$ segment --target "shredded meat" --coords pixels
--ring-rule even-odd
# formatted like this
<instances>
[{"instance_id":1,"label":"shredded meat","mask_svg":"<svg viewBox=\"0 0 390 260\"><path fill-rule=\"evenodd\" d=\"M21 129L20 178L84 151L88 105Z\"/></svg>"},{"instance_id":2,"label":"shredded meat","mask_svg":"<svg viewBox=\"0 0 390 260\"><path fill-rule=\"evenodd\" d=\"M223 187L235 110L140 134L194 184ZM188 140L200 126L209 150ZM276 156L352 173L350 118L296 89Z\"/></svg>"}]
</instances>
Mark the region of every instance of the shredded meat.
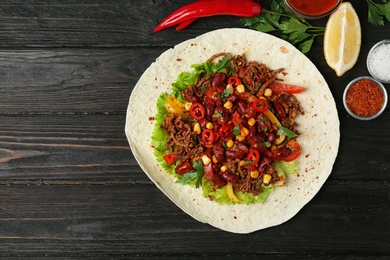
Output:
<instances>
[{"instance_id":1,"label":"shredded meat","mask_svg":"<svg viewBox=\"0 0 390 260\"><path fill-rule=\"evenodd\" d=\"M244 53L243 55L235 57L233 60L234 68L235 73L243 80L244 85L248 88L250 92L256 93L256 96L262 96L266 88L270 86L273 82L280 79L277 78L277 74L283 71L285 69L281 68L276 70L271 70L264 64L253 61L247 63L246 58Z\"/></svg>"}]
</instances>

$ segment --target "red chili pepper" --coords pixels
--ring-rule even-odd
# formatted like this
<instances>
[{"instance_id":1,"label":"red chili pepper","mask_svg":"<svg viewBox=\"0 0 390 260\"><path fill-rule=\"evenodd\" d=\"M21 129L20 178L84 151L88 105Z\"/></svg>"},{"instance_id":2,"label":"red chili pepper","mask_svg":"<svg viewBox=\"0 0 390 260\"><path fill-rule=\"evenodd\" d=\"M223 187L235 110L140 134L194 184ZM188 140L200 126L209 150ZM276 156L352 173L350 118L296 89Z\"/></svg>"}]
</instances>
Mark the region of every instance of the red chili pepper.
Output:
<instances>
[{"instance_id":1,"label":"red chili pepper","mask_svg":"<svg viewBox=\"0 0 390 260\"><path fill-rule=\"evenodd\" d=\"M246 165L250 166L257 166L259 162L261 156L260 155L259 151L258 151L254 149L253 149L251 150L250 150L246 158L246 161L250 161L252 162Z\"/></svg>"},{"instance_id":2,"label":"red chili pepper","mask_svg":"<svg viewBox=\"0 0 390 260\"><path fill-rule=\"evenodd\" d=\"M233 132L234 126L231 124L226 124L222 126L221 127L218 131L218 134L222 137L227 137L231 135L232 136L233 136Z\"/></svg>"},{"instance_id":3,"label":"red chili pepper","mask_svg":"<svg viewBox=\"0 0 390 260\"><path fill-rule=\"evenodd\" d=\"M216 136L215 132L209 129L206 129L202 131L202 133L201 138L203 142L206 146L210 146L211 145L215 142Z\"/></svg>"},{"instance_id":4,"label":"red chili pepper","mask_svg":"<svg viewBox=\"0 0 390 260\"><path fill-rule=\"evenodd\" d=\"M198 121L204 118L206 114L206 111L203 105L199 103L195 102L197 103L193 103L190 109L190 114L194 119Z\"/></svg>"},{"instance_id":5,"label":"red chili pepper","mask_svg":"<svg viewBox=\"0 0 390 260\"><path fill-rule=\"evenodd\" d=\"M179 157L177 153L172 153L168 154L164 156L163 157L163 158L167 164L171 164L177 161L178 159L179 161Z\"/></svg>"},{"instance_id":6,"label":"red chili pepper","mask_svg":"<svg viewBox=\"0 0 390 260\"><path fill-rule=\"evenodd\" d=\"M240 118L241 116L239 112L237 111L235 111L232 118L232 121L234 125L240 125L241 123Z\"/></svg>"},{"instance_id":7,"label":"red chili pepper","mask_svg":"<svg viewBox=\"0 0 390 260\"><path fill-rule=\"evenodd\" d=\"M228 79L228 84L232 84L230 85L236 86L240 84L242 84L242 82L240 78L235 76L230 76Z\"/></svg>"},{"instance_id":8,"label":"red chili pepper","mask_svg":"<svg viewBox=\"0 0 390 260\"><path fill-rule=\"evenodd\" d=\"M259 98L261 99L257 99L252 102L252 106L255 111L259 112L263 112L267 110L268 110L269 106L267 100L265 99Z\"/></svg>"},{"instance_id":9,"label":"red chili pepper","mask_svg":"<svg viewBox=\"0 0 390 260\"><path fill-rule=\"evenodd\" d=\"M253 1L221 0L214 0L212 1L197 1L184 6L180 8L175 11L161 22L154 30L154 32L160 31L169 27L177 25L189 20L193 20L195 18L206 17L216 15L231 15L243 17L254 17L259 15L261 11L261 7L260 4Z\"/></svg>"}]
</instances>

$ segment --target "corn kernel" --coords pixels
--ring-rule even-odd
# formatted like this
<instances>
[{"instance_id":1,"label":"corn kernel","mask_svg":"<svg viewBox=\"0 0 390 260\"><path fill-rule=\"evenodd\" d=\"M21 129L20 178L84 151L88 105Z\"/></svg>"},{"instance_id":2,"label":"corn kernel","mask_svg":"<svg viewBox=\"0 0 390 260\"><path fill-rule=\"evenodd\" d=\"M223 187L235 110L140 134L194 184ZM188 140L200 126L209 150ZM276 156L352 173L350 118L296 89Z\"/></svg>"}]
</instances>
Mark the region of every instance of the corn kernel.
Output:
<instances>
[{"instance_id":1,"label":"corn kernel","mask_svg":"<svg viewBox=\"0 0 390 260\"><path fill-rule=\"evenodd\" d=\"M211 163L211 159L206 155L203 155L201 159L202 159L203 165L207 166L208 165Z\"/></svg>"},{"instance_id":2,"label":"corn kernel","mask_svg":"<svg viewBox=\"0 0 390 260\"><path fill-rule=\"evenodd\" d=\"M264 95L263 93L264 96L268 97L272 96L272 90L270 88L266 88L264 91Z\"/></svg>"},{"instance_id":3,"label":"corn kernel","mask_svg":"<svg viewBox=\"0 0 390 260\"><path fill-rule=\"evenodd\" d=\"M244 137L245 137L249 134L249 130L247 128L243 127L240 129L240 134Z\"/></svg>"},{"instance_id":4,"label":"corn kernel","mask_svg":"<svg viewBox=\"0 0 390 260\"><path fill-rule=\"evenodd\" d=\"M245 166L246 162L243 160L242 159L239 163L239 166Z\"/></svg>"},{"instance_id":5,"label":"corn kernel","mask_svg":"<svg viewBox=\"0 0 390 260\"><path fill-rule=\"evenodd\" d=\"M256 121L254 118L250 118L248 121L248 125L251 126L255 125Z\"/></svg>"},{"instance_id":6,"label":"corn kernel","mask_svg":"<svg viewBox=\"0 0 390 260\"><path fill-rule=\"evenodd\" d=\"M214 125L213 127L213 123L209 122L206 124L206 128L211 130L212 128L213 130Z\"/></svg>"},{"instance_id":7,"label":"corn kernel","mask_svg":"<svg viewBox=\"0 0 390 260\"><path fill-rule=\"evenodd\" d=\"M228 166L224 165L223 166L222 165L220 169L222 172L226 172L228 170Z\"/></svg>"},{"instance_id":8,"label":"corn kernel","mask_svg":"<svg viewBox=\"0 0 390 260\"><path fill-rule=\"evenodd\" d=\"M233 84L229 84L226 86L226 90L228 90L229 94L233 94L234 90L233 86L231 85Z\"/></svg>"},{"instance_id":9,"label":"corn kernel","mask_svg":"<svg viewBox=\"0 0 390 260\"><path fill-rule=\"evenodd\" d=\"M193 130L195 133L196 134L200 134L201 132L201 127L199 123L195 123L193 129Z\"/></svg>"},{"instance_id":10,"label":"corn kernel","mask_svg":"<svg viewBox=\"0 0 390 260\"><path fill-rule=\"evenodd\" d=\"M254 171L250 171L250 174L251 178L256 179L259 175L259 171L257 170L252 170Z\"/></svg>"},{"instance_id":11,"label":"corn kernel","mask_svg":"<svg viewBox=\"0 0 390 260\"><path fill-rule=\"evenodd\" d=\"M236 136L236 140L240 142L246 141L245 140L245 136L243 136L240 134Z\"/></svg>"},{"instance_id":12,"label":"corn kernel","mask_svg":"<svg viewBox=\"0 0 390 260\"><path fill-rule=\"evenodd\" d=\"M231 101L226 101L224 105L224 106L226 109L230 109L234 106L233 105Z\"/></svg>"},{"instance_id":13,"label":"corn kernel","mask_svg":"<svg viewBox=\"0 0 390 260\"><path fill-rule=\"evenodd\" d=\"M269 184L271 180L272 176L269 174L264 174L263 179L263 183L265 184Z\"/></svg>"},{"instance_id":14,"label":"corn kernel","mask_svg":"<svg viewBox=\"0 0 390 260\"><path fill-rule=\"evenodd\" d=\"M234 143L232 139L231 139L227 141L226 144L227 147L230 148L234 145Z\"/></svg>"},{"instance_id":15,"label":"corn kernel","mask_svg":"<svg viewBox=\"0 0 390 260\"><path fill-rule=\"evenodd\" d=\"M214 154L212 157L212 162L214 163L218 163L218 160Z\"/></svg>"},{"instance_id":16,"label":"corn kernel","mask_svg":"<svg viewBox=\"0 0 390 260\"><path fill-rule=\"evenodd\" d=\"M192 103L191 102L187 102L184 104L185 110L189 111L192 105Z\"/></svg>"},{"instance_id":17,"label":"corn kernel","mask_svg":"<svg viewBox=\"0 0 390 260\"><path fill-rule=\"evenodd\" d=\"M240 93L241 93L245 92L245 88L243 84L239 84L238 86L237 84L236 90Z\"/></svg>"}]
</instances>

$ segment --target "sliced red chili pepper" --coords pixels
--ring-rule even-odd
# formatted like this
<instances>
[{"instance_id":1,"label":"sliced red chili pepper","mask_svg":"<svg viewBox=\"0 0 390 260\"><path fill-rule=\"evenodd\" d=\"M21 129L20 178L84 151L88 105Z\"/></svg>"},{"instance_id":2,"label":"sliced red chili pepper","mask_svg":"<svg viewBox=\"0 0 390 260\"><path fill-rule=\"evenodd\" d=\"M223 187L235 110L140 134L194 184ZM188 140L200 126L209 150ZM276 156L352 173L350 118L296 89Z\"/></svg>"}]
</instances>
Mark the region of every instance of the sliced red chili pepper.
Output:
<instances>
[{"instance_id":1,"label":"sliced red chili pepper","mask_svg":"<svg viewBox=\"0 0 390 260\"><path fill-rule=\"evenodd\" d=\"M305 88L300 86L287 84L279 83L276 82L270 85L273 95L274 94L279 94L283 92L290 94L298 94L304 91L305 89Z\"/></svg>"},{"instance_id":2,"label":"sliced red chili pepper","mask_svg":"<svg viewBox=\"0 0 390 260\"><path fill-rule=\"evenodd\" d=\"M267 110L268 110L269 106L267 100L265 99L259 98L261 99L257 99L252 102L252 106L255 111L259 112L263 112Z\"/></svg>"},{"instance_id":3,"label":"sliced red chili pepper","mask_svg":"<svg viewBox=\"0 0 390 260\"><path fill-rule=\"evenodd\" d=\"M246 158L246 161L251 162L246 165L250 166L257 166L259 162L261 156L259 152L260 151L258 151L254 149L250 150Z\"/></svg>"},{"instance_id":4,"label":"sliced red chili pepper","mask_svg":"<svg viewBox=\"0 0 390 260\"><path fill-rule=\"evenodd\" d=\"M201 138L203 142L206 146L210 146L211 145L215 142L216 138L216 134L213 130L207 129L206 129L202 131L202 133Z\"/></svg>"},{"instance_id":5,"label":"sliced red chili pepper","mask_svg":"<svg viewBox=\"0 0 390 260\"><path fill-rule=\"evenodd\" d=\"M242 82L240 78L235 76L230 76L228 79L228 84L231 84L232 86L236 86L240 84L242 84Z\"/></svg>"},{"instance_id":6,"label":"sliced red chili pepper","mask_svg":"<svg viewBox=\"0 0 390 260\"><path fill-rule=\"evenodd\" d=\"M241 116L239 112L237 111L235 111L232 117L232 121L234 125L240 125L241 121L240 123L240 118Z\"/></svg>"},{"instance_id":7,"label":"sliced red chili pepper","mask_svg":"<svg viewBox=\"0 0 390 260\"><path fill-rule=\"evenodd\" d=\"M180 8L175 11L161 22L154 30L154 32L157 32L167 28L181 23L191 19L216 15L231 15L243 17L254 17L259 15L261 11L261 7L260 4L253 1L220 0L215 0L213 1L199 1L193 2L184 6Z\"/></svg>"},{"instance_id":8,"label":"sliced red chili pepper","mask_svg":"<svg viewBox=\"0 0 390 260\"><path fill-rule=\"evenodd\" d=\"M296 140L294 139L292 139L288 141L288 146L290 146L292 151L292 153L288 156L283 158L279 158L282 160L288 162L295 160L300 154L301 153L300 146Z\"/></svg>"},{"instance_id":9,"label":"sliced red chili pepper","mask_svg":"<svg viewBox=\"0 0 390 260\"><path fill-rule=\"evenodd\" d=\"M163 158L167 164L171 164L177 161L178 159L179 161L179 157L177 153L172 153L168 154L164 156L163 157Z\"/></svg>"},{"instance_id":10,"label":"sliced red chili pepper","mask_svg":"<svg viewBox=\"0 0 390 260\"><path fill-rule=\"evenodd\" d=\"M197 102L195 103L193 103L191 107L189 112L190 112L191 117L198 121L204 118L206 114L206 113L205 109L203 105Z\"/></svg>"},{"instance_id":11,"label":"sliced red chili pepper","mask_svg":"<svg viewBox=\"0 0 390 260\"><path fill-rule=\"evenodd\" d=\"M233 131L234 127L232 124L226 124L222 126L221 126L219 130L218 131L219 136L224 137L228 137L233 135Z\"/></svg>"}]
</instances>

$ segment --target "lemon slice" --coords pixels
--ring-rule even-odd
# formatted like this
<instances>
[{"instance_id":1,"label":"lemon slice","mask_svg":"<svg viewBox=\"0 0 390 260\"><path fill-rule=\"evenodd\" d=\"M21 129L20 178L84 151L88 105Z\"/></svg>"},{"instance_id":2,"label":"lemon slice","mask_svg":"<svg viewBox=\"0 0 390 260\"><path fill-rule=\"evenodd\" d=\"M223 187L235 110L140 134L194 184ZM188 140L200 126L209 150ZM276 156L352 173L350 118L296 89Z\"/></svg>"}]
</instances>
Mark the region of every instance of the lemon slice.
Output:
<instances>
[{"instance_id":1,"label":"lemon slice","mask_svg":"<svg viewBox=\"0 0 390 260\"><path fill-rule=\"evenodd\" d=\"M359 18L351 3L349 2L343 2L335 12L331 14L326 25L324 40L324 55L327 63L336 73L339 77L352 68L356 63L360 52L361 42L361 28Z\"/></svg>"}]
</instances>

